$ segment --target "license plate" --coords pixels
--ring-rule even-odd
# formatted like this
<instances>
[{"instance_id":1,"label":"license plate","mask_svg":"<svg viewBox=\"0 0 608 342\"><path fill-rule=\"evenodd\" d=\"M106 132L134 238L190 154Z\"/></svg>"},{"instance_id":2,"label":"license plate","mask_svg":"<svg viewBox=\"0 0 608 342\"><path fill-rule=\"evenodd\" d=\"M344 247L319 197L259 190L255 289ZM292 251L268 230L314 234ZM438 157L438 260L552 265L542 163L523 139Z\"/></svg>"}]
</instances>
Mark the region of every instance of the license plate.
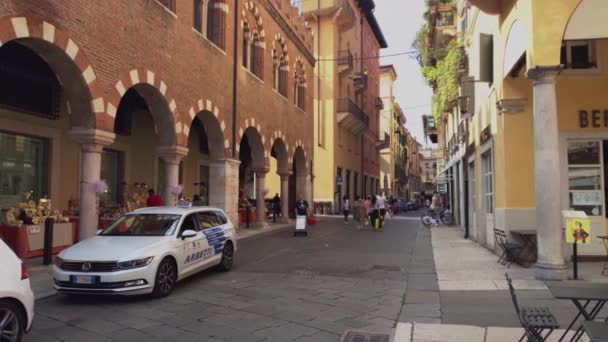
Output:
<instances>
[{"instance_id":1,"label":"license plate","mask_svg":"<svg viewBox=\"0 0 608 342\"><path fill-rule=\"evenodd\" d=\"M72 277L72 283L77 284L94 284L95 282L95 277L93 276L89 276L75 275L73 276Z\"/></svg>"}]
</instances>

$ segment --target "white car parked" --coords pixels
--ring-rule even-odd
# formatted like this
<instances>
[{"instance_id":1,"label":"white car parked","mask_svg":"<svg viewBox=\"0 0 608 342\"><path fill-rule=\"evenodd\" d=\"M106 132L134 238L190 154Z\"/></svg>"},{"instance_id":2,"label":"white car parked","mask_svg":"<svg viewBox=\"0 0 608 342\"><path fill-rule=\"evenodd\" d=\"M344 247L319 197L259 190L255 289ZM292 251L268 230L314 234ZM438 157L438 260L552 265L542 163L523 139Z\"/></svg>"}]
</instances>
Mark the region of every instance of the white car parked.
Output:
<instances>
[{"instance_id":1,"label":"white car parked","mask_svg":"<svg viewBox=\"0 0 608 342\"><path fill-rule=\"evenodd\" d=\"M125 214L108 227L93 237L80 242L60 253L53 268L55 288L62 293L115 294L130 295L151 293L155 296L161 297L169 295L177 282L197 272L215 266L224 271L230 270L236 250L235 228L222 210L209 207L154 207L141 209Z\"/></svg>"},{"instance_id":2,"label":"white car parked","mask_svg":"<svg viewBox=\"0 0 608 342\"><path fill-rule=\"evenodd\" d=\"M30 329L34 315L34 295L31 289L29 280L27 270L22 262L8 246L0 239L0 341L5 342L17 342L21 340L25 332Z\"/></svg>"}]
</instances>

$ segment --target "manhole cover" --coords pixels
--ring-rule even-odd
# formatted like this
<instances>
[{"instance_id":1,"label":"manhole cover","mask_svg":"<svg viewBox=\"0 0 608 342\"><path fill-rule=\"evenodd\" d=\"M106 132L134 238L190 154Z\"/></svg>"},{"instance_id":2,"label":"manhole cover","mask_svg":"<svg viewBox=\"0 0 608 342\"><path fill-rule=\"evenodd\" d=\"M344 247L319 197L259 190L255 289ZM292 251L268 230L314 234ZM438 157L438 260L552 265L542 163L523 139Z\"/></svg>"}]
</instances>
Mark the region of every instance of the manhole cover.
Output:
<instances>
[{"instance_id":1,"label":"manhole cover","mask_svg":"<svg viewBox=\"0 0 608 342\"><path fill-rule=\"evenodd\" d=\"M374 265L373 267L372 265L372 270L378 270L396 272L400 272L401 270L401 268L397 266L379 265Z\"/></svg>"},{"instance_id":2,"label":"manhole cover","mask_svg":"<svg viewBox=\"0 0 608 342\"><path fill-rule=\"evenodd\" d=\"M390 338L390 334L367 333L363 332L347 331L340 342L389 342Z\"/></svg>"}]
</instances>

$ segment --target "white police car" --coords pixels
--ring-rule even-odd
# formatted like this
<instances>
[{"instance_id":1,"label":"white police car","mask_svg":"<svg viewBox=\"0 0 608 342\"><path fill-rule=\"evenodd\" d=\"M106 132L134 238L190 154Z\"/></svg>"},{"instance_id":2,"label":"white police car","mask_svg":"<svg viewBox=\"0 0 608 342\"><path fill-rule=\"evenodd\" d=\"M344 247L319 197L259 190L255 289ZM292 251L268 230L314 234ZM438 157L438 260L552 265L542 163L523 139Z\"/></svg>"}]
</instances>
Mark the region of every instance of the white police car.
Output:
<instances>
[{"instance_id":1,"label":"white police car","mask_svg":"<svg viewBox=\"0 0 608 342\"><path fill-rule=\"evenodd\" d=\"M215 266L224 271L230 270L236 249L235 228L222 210L209 207L154 207L136 210L122 216L106 229L99 231L96 236L82 241L60 253L53 268L55 287L61 293L112 294L121 294L128 295L152 293L154 296L161 297L169 295L177 282L197 272Z\"/></svg>"}]
</instances>

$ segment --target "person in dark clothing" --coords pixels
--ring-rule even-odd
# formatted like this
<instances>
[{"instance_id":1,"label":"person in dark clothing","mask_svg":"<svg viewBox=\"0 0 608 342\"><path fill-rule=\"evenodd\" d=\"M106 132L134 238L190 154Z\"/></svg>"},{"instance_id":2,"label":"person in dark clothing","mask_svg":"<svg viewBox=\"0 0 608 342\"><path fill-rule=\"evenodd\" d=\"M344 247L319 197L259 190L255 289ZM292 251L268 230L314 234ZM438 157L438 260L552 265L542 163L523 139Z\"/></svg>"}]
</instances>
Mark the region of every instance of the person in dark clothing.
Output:
<instances>
[{"instance_id":1,"label":"person in dark clothing","mask_svg":"<svg viewBox=\"0 0 608 342\"><path fill-rule=\"evenodd\" d=\"M309 213L309 207L308 203L304 198L302 194L299 194L295 206L295 210L296 216L310 216Z\"/></svg>"},{"instance_id":2,"label":"person in dark clothing","mask_svg":"<svg viewBox=\"0 0 608 342\"><path fill-rule=\"evenodd\" d=\"M274 212L277 217L281 215L281 200L278 193L276 193L272 200L273 208Z\"/></svg>"}]
</instances>

